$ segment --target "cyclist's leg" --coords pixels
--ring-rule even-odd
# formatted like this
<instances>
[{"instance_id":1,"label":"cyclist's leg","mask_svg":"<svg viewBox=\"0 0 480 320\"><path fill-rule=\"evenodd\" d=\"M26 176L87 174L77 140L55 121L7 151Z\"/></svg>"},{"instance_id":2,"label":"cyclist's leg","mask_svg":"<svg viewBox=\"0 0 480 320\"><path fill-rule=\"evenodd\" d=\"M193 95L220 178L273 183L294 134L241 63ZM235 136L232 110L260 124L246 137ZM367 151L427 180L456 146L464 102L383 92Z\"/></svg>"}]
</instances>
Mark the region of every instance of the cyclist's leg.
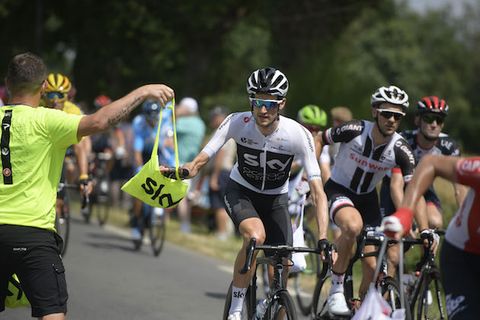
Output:
<instances>
[{"instance_id":1,"label":"cyclist's leg","mask_svg":"<svg viewBox=\"0 0 480 320\"><path fill-rule=\"evenodd\" d=\"M365 226L376 227L380 226L382 217L380 213L380 210L378 198L376 190L375 190L370 193L359 197L355 203L358 209L361 213L362 220ZM363 277L359 289L359 295L362 300L367 292L369 285L373 280L376 264L376 257L368 257L363 259L362 260L362 273ZM366 253L375 251L375 246L365 246L364 251Z\"/></svg>"},{"instance_id":2,"label":"cyclist's leg","mask_svg":"<svg viewBox=\"0 0 480 320\"><path fill-rule=\"evenodd\" d=\"M331 218L341 231L340 235L336 242L338 256L336 261L332 268L331 284L328 300L328 308L331 313L337 315L348 315L350 311L347 306L345 299L343 286L345 274L349 264L350 259L352 255L352 250L356 242L356 238L361 232L363 225L362 217L357 209L356 209L352 200L353 195L350 194L347 189L329 180L325 185L325 189L330 205L329 209Z\"/></svg>"},{"instance_id":3,"label":"cyclist's leg","mask_svg":"<svg viewBox=\"0 0 480 320\"><path fill-rule=\"evenodd\" d=\"M480 255L465 252L455 247L445 240L442 245L440 257L440 264L442 283L445 292L446 302L446 307L449 320L453 320L476 319L480 313L480 292L477 287L480 283Z\"/></svg>"},{"instance_id":4,"label":"cyclist's leg","mask_svg":"<svg viewBox=\"0 0 480 320\"><path fill-rule=\"evenodd\" d=\"M255 207L264 225L266 237L265 244L272 245L293 245L293 237L292 226L290 216L288 209L288 194L284 194L282 195L265 197L262 201L255 203ZM282 277L285 281L284 285L286 286L286 282L288 278L288 268L284 268ZM272 282L273 276L273 267L269 265L269 281ZM270 252L265 252L266 256L270 255ZM285 265L288 265L288 261L285 261Z\"/></svg>"},{"instance_id":5,"label":"cyclist's leg","mask_svg":"<svg viewBox=\"0 0 480 320\"><path fill-rule=\"evenodd\" d=\"M246 248L251 238L256 238L258 244L263 244L265 240L265 232L263 224L258 215L252 203L251 198L255 198L255 194L251 191L230 180L228 190L224 196L224 200L227 212L238 229L243 239L242 247L238 253L235 261L234 268L232 288L232 299L229 312L231 314L242 311L243 304L247 288L255 270L255 267L245 274L239 272L245 263L246 255ZM253 264L256 262L254 258Z\"/></svg>"},{"instance_id":6,"label":"cyclist's leg","mask_svg":"<svg viewBox=\"0 0 480 320\"><path fill-rule=\"evenodd\" d=\"M443 226L443 219L442 212L441 203L438 197L435 192L431 189L429 189L424 196L427 204L426 208L427 212L429 227L433 229L441 229Z\"/></svg>"}]
</instances>

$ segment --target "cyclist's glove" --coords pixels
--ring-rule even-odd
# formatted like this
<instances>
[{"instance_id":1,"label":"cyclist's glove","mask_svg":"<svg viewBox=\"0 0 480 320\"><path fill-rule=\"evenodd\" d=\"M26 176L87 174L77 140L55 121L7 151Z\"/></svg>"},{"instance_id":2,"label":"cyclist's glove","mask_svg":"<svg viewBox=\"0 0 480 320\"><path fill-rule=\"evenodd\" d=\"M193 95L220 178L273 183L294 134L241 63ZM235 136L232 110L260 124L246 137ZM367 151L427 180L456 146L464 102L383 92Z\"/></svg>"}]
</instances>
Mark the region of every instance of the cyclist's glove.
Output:
<instances>
[{"instance_id":1,"label":"cyclist's glove","mask_svg":"<svg viewBox=\"0 0 480 320\"><path fill-rule=\"evenodd\" d=\"M319 241L318 239L317 247L319 250L319 251L323 253L325 257L328 257L330 254L331 245L329 241L326 239L320 239Z\"/></svg>"},{"instance_id":2,"label":"cyclist's glove","mask_svg":"<svg viewBox=\"0 0 480 320\"><path fill-rule=\"evenodd\" d=\"M87 186L90 181L89 176L87 175L82 175L84 174L80 175L79 180L79 184L84 186L85 187Z\"/></svg>"},{"instance_id":3,"label":"cyclist's glove","mask_svg":"<svg viewBox=\"0 0 480 320\"><path fill-rule=\"evenodd\" d=\"M436 233L435 234L435 230L431 229L424 229L420 234L420 238L423 240L428 240L430 245L438 245L440 240L440 236Z\"/></svg>"}]
</instances>

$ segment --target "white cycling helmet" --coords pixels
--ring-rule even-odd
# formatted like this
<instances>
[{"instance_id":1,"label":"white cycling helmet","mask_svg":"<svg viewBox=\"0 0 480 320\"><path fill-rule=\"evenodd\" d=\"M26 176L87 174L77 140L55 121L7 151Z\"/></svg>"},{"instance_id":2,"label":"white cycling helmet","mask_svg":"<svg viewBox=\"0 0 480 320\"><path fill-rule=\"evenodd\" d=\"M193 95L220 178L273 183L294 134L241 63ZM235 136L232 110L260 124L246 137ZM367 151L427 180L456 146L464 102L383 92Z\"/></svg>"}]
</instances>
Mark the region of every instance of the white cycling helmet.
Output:
<instances>
[{"instance_id":1,"label":"white cycling helmet","mask_svg":"<svg viewBox=\"0 0 480 320\"><path fill-rule=\"evenodd\" d=\"M287 94L289 86L288 81L285 75L280 71L276 69L271 67L255 70L249 77L247 81L247 91L250 97L254 97L258 93L262 93L274 95L280 98L284 98Z\"/></svg>"},{"instance_id":2,"label":"white cycling helmet","mask_svg":"<svg viewBox=\"0 0 480 320\"><path fill-rule=\"evenodd\" d=\"M409 106L408 97L407 93L401 89L393 85L388 87L379 87L371 97L371 107L378 107L382 103L386 102L389 103L402 106L405 111Z\"/></svg>"}]
</instances>

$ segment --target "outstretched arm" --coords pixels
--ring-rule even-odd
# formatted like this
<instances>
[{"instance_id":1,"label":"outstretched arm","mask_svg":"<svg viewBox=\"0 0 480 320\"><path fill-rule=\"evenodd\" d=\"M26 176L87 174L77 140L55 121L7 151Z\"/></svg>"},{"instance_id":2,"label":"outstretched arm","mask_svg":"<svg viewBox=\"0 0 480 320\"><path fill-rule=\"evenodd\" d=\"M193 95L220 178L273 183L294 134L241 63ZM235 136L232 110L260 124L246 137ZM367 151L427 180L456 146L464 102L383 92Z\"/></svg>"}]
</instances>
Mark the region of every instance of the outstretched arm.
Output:
<instances>
[{"instance_id":1,"label":"outstretched arm","mask_svg":"<svg viewBox=\"0 0 480 320\"><path fill-rule=\"evenodd\" d=\"M78 128L77 135L80 141L81 137L97 133L105 130L117 124L146 99L158 100L163 106L174 97L174 91L167 86L160 84L153 84L151 85L146 85L136 89L125 96L98 110L96 113L82 117Z\"/></svg>"},{"instance_id":2,"label":"outstretched arm","mask_svg":"<svg viewBox=\"0 0 480 320\"><path fill-rule=\"evenodd\" d=\"M412 179L408 185L401 206L394 215L391 216L384 219L383 223L386 230L390 231L399 232L398 227L399 227L398 222L400 223L404 233L409 231L411 227L415 207L420 198L434 181L435 177L440 176L452 182L456 182L456 164L462 158L454 157L436 156L428 155L423 157L416 169Z\"/></svg>"}]
</instances>

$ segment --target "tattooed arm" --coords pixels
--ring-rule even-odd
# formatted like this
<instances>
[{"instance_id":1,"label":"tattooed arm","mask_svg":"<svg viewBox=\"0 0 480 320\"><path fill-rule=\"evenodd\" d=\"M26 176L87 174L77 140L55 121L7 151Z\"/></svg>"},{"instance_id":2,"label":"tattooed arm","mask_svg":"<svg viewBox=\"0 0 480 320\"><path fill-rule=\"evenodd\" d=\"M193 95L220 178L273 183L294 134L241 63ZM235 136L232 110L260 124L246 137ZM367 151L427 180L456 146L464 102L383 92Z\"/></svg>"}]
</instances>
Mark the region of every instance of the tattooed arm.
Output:
<instances>
[{"instance_id":1,"label":"tattooed arm","mask_svg":"<svg viewBox=\"0 0 480 320\"><path fill-rule=\"evenodd\" d=\"M79 138L106 130L119 122L146 99L151 99L159 101L163 106L174 97L174 91L167 86L159 84L157 85L147 85L136 89L125 96L115 101L108 105L103 107L94 114L84 116L81 120L78 129L77 135Z\"/></svg>"}]
</instances>

